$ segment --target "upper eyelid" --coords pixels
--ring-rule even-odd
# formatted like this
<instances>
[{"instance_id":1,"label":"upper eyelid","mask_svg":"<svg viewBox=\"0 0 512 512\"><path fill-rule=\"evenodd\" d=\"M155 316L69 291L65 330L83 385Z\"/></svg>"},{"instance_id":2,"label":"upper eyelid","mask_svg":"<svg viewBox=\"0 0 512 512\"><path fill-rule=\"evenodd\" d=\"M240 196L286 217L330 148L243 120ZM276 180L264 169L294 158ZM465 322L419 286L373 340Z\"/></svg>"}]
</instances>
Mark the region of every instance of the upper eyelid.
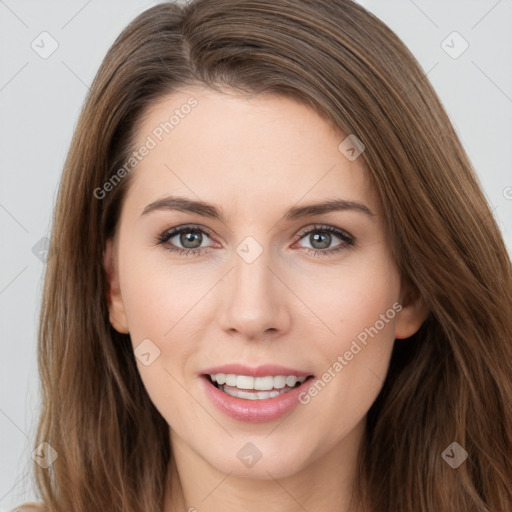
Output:
<instances>
[{"instance_id":1,"label":"upper eyelid","mask_svg":"<svg viewBox=\"0 0 512 512\"><path fill-rule=\"evenodd\" d=\"M324 230L330 232L345 234L350 238L354 238L349 232L341 228L340 228L326 224L316 224L309 226L299 231L298 235L300 239L305 235L313 231L320 231Z\"/></svg>"},{"instance_id":2,"label":"upper eyelid","mask_svg":"<svg viewBox=\"0 0 512 512\"><path fill-rule=\"evenodd\" d=\"M181 225L183 226L179 226L172 228L163 231L162 236L165 235L169 235L175 233L179 233L187 230L194 231L201 231L212 237L214 232L204 226L200 225Z\"/></svg>"}]
</instances>

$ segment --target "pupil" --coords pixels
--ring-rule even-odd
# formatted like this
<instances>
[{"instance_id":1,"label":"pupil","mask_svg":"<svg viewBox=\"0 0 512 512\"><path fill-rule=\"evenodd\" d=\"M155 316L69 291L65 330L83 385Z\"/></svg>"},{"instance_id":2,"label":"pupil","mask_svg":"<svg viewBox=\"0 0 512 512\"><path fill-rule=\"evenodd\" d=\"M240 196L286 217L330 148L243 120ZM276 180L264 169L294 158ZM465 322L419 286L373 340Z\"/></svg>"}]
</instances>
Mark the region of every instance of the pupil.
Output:
<instances>
[{"instance_id":1,"label":"pupil","mask_svg":"<svg viewBox=\"0 0 512 512\"><path fill-rule=\"evenodd\" d=\"M313 247L317 249L324 249L329 247L331 240L331 235L328 233L322 233L310 234L310 242ZM319 242L319 246L315 246L315 245L318 241Z\"/></svg>"},{"instance_id":2,"label":"pupil","mask_svg":"<svg viewBox=\"0 0 512 512\"><path fill-rule=\"evenodd\" d=\"M180 242L185 248L192 249L200 247L202 241L201 239L202 235L199 233L190 231L192 232L181 233L180 238ZM188 244L191 243L191 245Z\"/></svg>"}]
</instances>

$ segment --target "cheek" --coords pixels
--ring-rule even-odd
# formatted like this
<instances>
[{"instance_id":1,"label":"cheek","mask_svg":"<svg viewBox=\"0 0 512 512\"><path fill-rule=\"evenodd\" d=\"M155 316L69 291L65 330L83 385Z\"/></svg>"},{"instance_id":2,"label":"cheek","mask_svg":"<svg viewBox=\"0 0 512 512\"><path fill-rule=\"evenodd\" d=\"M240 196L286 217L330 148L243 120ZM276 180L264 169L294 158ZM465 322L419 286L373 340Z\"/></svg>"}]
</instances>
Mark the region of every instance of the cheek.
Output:
<instances>
[{"instance_id":1,"label":"cheek","mask_svg":"<svg viewBox=\"0 0 512 512\"><path fill-rule=\"evenodd\" d=\"M372 272L368 268L368 272L353 279L347 278L345 282L345 293L340 296L338 305L339 317L339 331L341 336L345 341L357 338L364 343L364 334L371 328L376 326L380 340L394 337L394 320L396 313L392 306L398 300L399 294L398 280L390 273L384 272Z\"/></svg>"},{"instance_id":2,"label":"cheek","mask_svg":"<svg viewBox=\"0 0 512 512\"><path fill-rule=\"evenodd\" d=\"M187 422L198 424L204 420L204 412L199 408L191 407L191 399L188 389L191 384L190 377L194 372L192 368L197 347L194 343L200 323L197 319L201 304L198 300L206 294L211 285L200 277L192 275L184 267L164 268L148 264L142 258L138 259L134 257L125 262L124 273L125 280L121 283L125 309L128 320L132 345L135 351L137 366L144 386L152 402L166 420L175 427L183 426L184 418L183 411L186 411ZM143 359L136 356L142 352L150 352L152 362L146 366Z\"/></svg>"},{"instance_id":3,"label":"cheek","mask_svg":"<svg viewBox=\"0 0 512 512\"><path fill-rule=\"evenodd\" d=\"M124 305L129 324L131 334L134 344L141 338L152 337L166 344L173 343L178 331L180 340L187 336L180 331L190 324L190 320L200 308L200 302L205 296L212 285L213 276L206 268L198 272L198 267L184 264L180 265L166 264L165 258L160 258L156 263L152 257L141 252L141 254L134 253L123 262L119 261L122 271L121 288Z\"/></svg>"},{"instance_id":4,"label":"cheek","mask_svg":"<svg viewBox=\"0 0 512 512\"><path fill-rule=\"evenodd\" d=\"M165 417L172 417L184 399L183 390L179 384L185 382L187 375L191 374L190 366L194 360L194 352L198 350L192 341L196 337L199 323L197 316L201 306L200 298L205 296L211 286L206 276L193 275L184 265L174 267L148 263L151 259L146 255L134 251L128 256L120 257L119 263L123 301L129 327L131 340L136 357L136 361L143 383L155 405ZM144 359L136 356L141 353L151 353L150 362L146 367Z\"/></svg>"},{"instance_id":5,"label":"cheek","mask_svg":"<svg viewBox=\"0 0 512 512\"><path fill-rule=\"evenodd\" d=\"M394 319L397 313L392 307L400 298L400 281L398 273L390 259L381 254L378 258L354 258L347 264L315 276L313 287L311 277L301 277L301 295L307 299L307 304L322 321L326 334L321 336L330 341L323 347L329 347L328 353L332 356L332 351L341 350L361 333L378 322L379 335L383 338L394 338ZM381 318L391 308L391 310L382 323Z\"/></svg>"},{"instance_id":6,"label":"cheek","mask_svg":"<svg viewBox=\"0 0 512 512\"><path fill-rule=\"evenodd\" d=\"M322 336L311 337L314 342L311 352L319 356L320 368L317 376L318 380L301 399L301 403L311 408L311 416L324 417L332 427L323 442L332 442L361 420L373 403L384 383L394 342L396 316L401 307L399 303L400 279L390 260L380 259L373 262L366 260L344 272L337 272L330 275L328 280L321 279L314 288L315 293L309 295L311 306L317 308L318 315L329 328ZM319 293L321 284L329 293Z\"/></svg>"}]
</instances>

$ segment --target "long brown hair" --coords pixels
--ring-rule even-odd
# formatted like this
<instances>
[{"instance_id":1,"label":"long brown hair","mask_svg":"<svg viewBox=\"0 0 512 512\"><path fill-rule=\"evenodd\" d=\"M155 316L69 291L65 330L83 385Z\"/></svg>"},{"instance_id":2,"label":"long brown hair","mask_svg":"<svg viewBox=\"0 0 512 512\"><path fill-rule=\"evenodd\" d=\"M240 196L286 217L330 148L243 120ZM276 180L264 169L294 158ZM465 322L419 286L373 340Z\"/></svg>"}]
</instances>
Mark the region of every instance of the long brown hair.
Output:
<instances>
[{"instance_id":1,"label":"long brown hair","mask_svg":"<svg viewBox=\"0 0 512 512\"><path fill-rule=\"evenodd\" d=\"M389 373L380 394L368 413L366 438L360 454L357 484L367 509L385 512L512 511L512 281L510 260L499 231L464 150L436 94L413 56L390 29L354 1L342 0L194 0L187 5L165 3L146 10L123 31L104 58L81 114L65 165L55 211L41 313L38 352L43 404L35 446L47 441L59 456L47 470L34 463L38 489L49 512L90 511L158 512L163 508L167 467L172 462L167 423L153 405L139 377L129 336L117 333L110 325L105 293L106 279L102 263L105 244L115 231L123 198L130 182L130 173L100 200L94 192L115 175L133 150L134 133L148 107L164 96L186 85L228 86L241 92L288 95L304 102L345 134L356 134L367 148L361 155L382 200L390 243L401 275L425 301L431 311L419 331L408 340L395 342ZM454 470L441 455L455 441L469 454L467 460Z\"/></svg>"}]
</instances>

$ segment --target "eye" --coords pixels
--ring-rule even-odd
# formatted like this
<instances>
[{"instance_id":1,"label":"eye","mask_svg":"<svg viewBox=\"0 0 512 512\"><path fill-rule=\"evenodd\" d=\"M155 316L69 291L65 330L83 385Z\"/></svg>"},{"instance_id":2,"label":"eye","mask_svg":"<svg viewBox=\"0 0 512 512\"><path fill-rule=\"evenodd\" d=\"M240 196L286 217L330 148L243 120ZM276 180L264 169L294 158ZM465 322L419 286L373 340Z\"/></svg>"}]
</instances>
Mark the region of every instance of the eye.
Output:
<instances>
[{"instance_id":1,"label":"eye","mask_svg":"<svg viewBox=\"0 0 512 512\"><path fill-rule=\"evenodd\" d=\"M329 255L346 249L355 244L355 238L347 232L338 228L332 226L316 225L313 228L301 233L300 236L299 241L304 239L311 245L307 247L302 246L310 253L315 256L320 255ZM331 248L331 244L336 242L336 238L341 242Z\"/></svg>"},{"instance_id":2,"label":"eye","mask_svg":"<svg viewBox=\"0 0 512 512\"><path fill-rule=\"evenodd\" d=\"M162 245L171 252L186 256L197 255L208 252L208 248L213 246L207 244L208 239L212 240L209 231L202 227L196 226L183 226L163 232L155 241L157 244ZM299 237L300 242L303 238L311 245L308 247L302 246L307 252L315 256L327 256L345 249L355 244L355 238L347 232L338 228L332 226L320 225L315 225L313 228L302 232ZM338 239L339 243L333 247L330 245Z\"/></svg>"},{"instance_id":3,"label":"eye","mask_svg":"<svg viewBox=\"0 0 512 512\"><path fill-rule=\"evenodd\" d=\"M157 239L156 242L161 245L164 245L167 250L183 255L195 255L206 252L204 249L211 246L203 244L207 239L211 239L208 232L203 228L196 226L182 226L162 233Z\"/></svg>"}]
</instances>

